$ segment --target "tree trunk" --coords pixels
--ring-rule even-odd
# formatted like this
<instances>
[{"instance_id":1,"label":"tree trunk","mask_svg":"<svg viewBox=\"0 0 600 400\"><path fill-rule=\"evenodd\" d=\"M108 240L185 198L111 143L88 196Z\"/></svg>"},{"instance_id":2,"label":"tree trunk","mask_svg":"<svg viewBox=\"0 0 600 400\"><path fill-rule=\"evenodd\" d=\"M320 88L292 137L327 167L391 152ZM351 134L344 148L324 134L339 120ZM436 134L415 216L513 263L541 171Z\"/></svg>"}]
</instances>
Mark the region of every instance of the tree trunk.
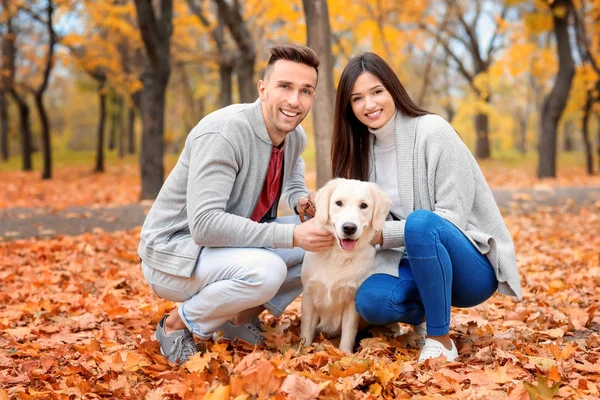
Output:
<instances>
[{"instance_id":1,"label":"tree trunk","mask_svg":"<svg viewBox=\"0 0 600 400\"><path fill-rule=\"evenodd\" d=\"M232 97L233 89L232 78L234 67L234 53L227 48L224 35L225 23L225 17L221 8L219 8L219 15L218 24L213 32L213 36L217 44L219 55L219 67L220 89L220 107L222 108L231 105L233 102Z\"/></svg>"},{"instance_id":2,"label":"tree trunk","mask_svg":"<svg viewBox=\"0 0 600 400\"><path fill-rule=\"evenodd\" d=\"M518 122L519 128L519 133L520 133L518 149L521 154L525 155L527 152L527 117L528 113L526 111L525 115L521 115Z\"/></svg>"},{"instance_id":3,"label":"tree trunk","mask_svg":"<svg viewBox=\"0 0 600 400\"><path fill-rule=\"evenodd\" d=\"M54 50L57 39L53 27L53 17L54 7L53 0L48 0L46 10L46 26L49 38L48 51L45 64L42 81L39 87L34 91L35 95L35 101L41 121L42 130L43 164L42 179L50 179L52 176L52 161L50 125L43 101L43 97L49 83L50 75L54 65Z\"/></svg>"},{"instance_id":4,"label":"tree trunk","mask_svg":"<svg viewBox=\"0 0 600 400\"><path fill-rule=\"evenodd\" d=\"M232 99L233 86L232 82L233 66L225 63L220 63L219 67L220 87L220 106L225 107L232 104L233 100Z\"/></svg>"},{"instance_id":5,"label":"tree trunk","mask_svg":"<svg viewBox=\"0 0 600 400\"><path fill-rule=\"evenodd\" d=\"M587 97L583 112L582 121L582 135L584 146L586 158L586 170L588 175L593 175L594 173L593 159L592 146L589 135L589 120L594 99L592 91L588 90L587 93Z\"/></svg>"},{"instance_id":6,"label":"tree trunk","mask_svg":"<svg viewBox=\"0 0 600 400\"><path fill-rule=\"evenodd\" d=\"M600 114L597 114L597 132L596 149L598 165L598 171L600 171Z\"/></svg>"},{"instance_id":7,"label":"tree trunk","mask_svg":"<svg viewBox=\"0 0 600 400\"><path fill-rule=\"evenodd\" d=\"M575 70L572 55L568 29L569 25L568 19L572 9L572 0L556 0L551 7L555 12L557 7L566 7L567 13L553 13L554 31L556 38L559 63L559 68L553 88L549 95L545 98L541 115L541 134L538 148L539 156L537 174L539 178L556 177L557 137L557 127L567 102Z\"/></svg>"},{"instance_id":8,"label":"tree trunk","mask_svg":"<svg viewBox=\"0 0 600 400\"><path fill-rule=\"evenodd\" d=\"M491 157L489 138L489 117L486 113L476 114L475 119L476 143L475 154L478 159L487 159Z\"/></svg>"},{"instance_id":9,"label":"tree trunk","mask_svg":"<svg viewBox=\"0 0 600 400\"><path fill-rule=\"evenodd\" d=\"M42 93L36 93L35 98L35 102L38 113L39 114L42 132L42 142L43 164L42 179L50 179L52 176L52 151L51 142L50 125L43 101Z\"/></svg>"},{"instance_id":10,"label":"tree trunk","mask_svg":"<svg viewBox=\"0 0 600 400\"><path fill-rule=\"evenodd\" d=\"M125 155L125 144L126 134L125 130L124 109L124 101L123 96L120 95L117 100L118 100L117 118L118 120L118 156L122 159Z\"/></svg>"},{"instance_id":11,"label":"tree trunk","mask_svg":"<svg viewBox=\"0 0 600 400\"><path fill-rule=\"evenodd\" d=\"M146 60L142 81L144 86L141 94L142 136L142 146L140 159L142 184L140 196L142 200L156 198L162 186L164 175L164 166L163 162L164 148L163 138L164 132L165 93L170 73L170 46L172 30L173 0L161 0L159 4L160 14L156 14L151 2L147 0L135 0L137 18L145 48Z\"/></svg>"},{"instance_id":12,"label":"tree trunk","mask_svg":"<svg viewBox=\"0 0 600 400\"><path fill-rule=\"evenodd\" d=\"M32 143L29 106L25 100L21 98L14 88L11 91L11 95L17 104L19 111L19 117L21 138L22 158L22 171L32 171Z\"/></svg>"},{"instance_id":13,"label":"tree trunk","mask_svg":"<svg viewBox=\"0 0 600 400\"><path fill-rule=\"evenodd\" d=\"M248 55L242 55L238 62L236 69L240 99L240 103L252 103L257 99L258 95L254 80L254 67L255 57L251 57Z\"/></svg>"},{"instance_id":14,"label":"tree trunk","mask_svg":"<svg viewBox=\"0 0 600 400\"><path fill-rule=\"evenodd\" d=\"M333 59L331 47L331 32L327 2L323 0L303 0L303 4L307 28L307 45L317 52L320 60L318 92L312 108L313 118L313 127L316 151L317 187L321 187L332 177L331 159L330 155L331 149L335 94L333 78Z\"/></svg>"},{"instance_id":15,"label":"tree trunk","mask_svg":"<svg viewBox=\"0 0 600 400\"><path fill-rule=\"evenodd\" d=\"M14 33L12 22L13 15L10 15L8 8L8 0L1 0L1 4L3 9L2 21L3 29L0 46L0 102L0 118L1 122L0 143L2 147L2 158L6 161L9 157L9 143L8 139L9 129L8 102L7 95L10 94L14 84L16 56L15 31Z\"/></svg>"},{"instance_id":16,"label":"tree trunk","mask_svg":"<svg viewBox=\"0 0 600 400\"><path fill-rule=\"evenodd\" d=\"M128 108L128 130L127 128L128 136L128 154L135 154L135 147L136 149L135 142L135 106L131 104Z\"/></svg>"},{"instance_id":17,"label":"tree trunk","mask_svg":"<svg viewBox=\"0 0 600 400\"><path fill-rule=\"evenodd\" d=\"M96 163L95 172L105 172L104 163L104 137L106 114L106 94L104 89L105 81L100 81L98 89L99 109L99 118L97 135L96 156Z\"/></svg>"},{"instance_id":18,"label":"tree trunk","mask_svg":"<svg viewBox=\"0 0 600 400\"><path fill-rule=\"evenodd\" d=\"M116 144L118 131L117 110L117 103L118 103L117 99L118 95L111 89L109 98L109 102L110 108L109 106L110 124L109 133L108 150L112 151L116 149Z\"/></svg>"},{"instance_id":19,"label":"tree trunk","mask_svg":"<svg viewBox=\"0 0 600 400\"><path fill-rule=\"evenodd\" d=\"M147 73L143 80L144 86L141 99L142 105L141 109L143 130L142 135L141 164L142 189L141 194L141 199L154 199L158 194L162 186L164 174L164 167L163 163L164 147L163 137L164 131L164 115L166 82L158 79L159 77L148 74Z\"/></svg>"},{"instance_id":20,"label":"tree trunk","mask_svg":"<svg viewBox=\"0 0 600 400\"><path fill-rule=\"evenodd\" d=\"M571 120L564 122L563 129L563 150L566 152L573 152L574 150L573 133L573 124Z\"/></svg>"},{"instance_id":21,"label":"tree trunk","mask_svg":"<svg viewBox=\"0 0 600 400\"><path fill-rule=\"evenodd\" d=\"M1 153L3 161L8 161L9 157L9 140L8 142L9 128L8 103L6 96L6 92L4 90L0 90L0 143Z\"/></svg>"}]
</instances>

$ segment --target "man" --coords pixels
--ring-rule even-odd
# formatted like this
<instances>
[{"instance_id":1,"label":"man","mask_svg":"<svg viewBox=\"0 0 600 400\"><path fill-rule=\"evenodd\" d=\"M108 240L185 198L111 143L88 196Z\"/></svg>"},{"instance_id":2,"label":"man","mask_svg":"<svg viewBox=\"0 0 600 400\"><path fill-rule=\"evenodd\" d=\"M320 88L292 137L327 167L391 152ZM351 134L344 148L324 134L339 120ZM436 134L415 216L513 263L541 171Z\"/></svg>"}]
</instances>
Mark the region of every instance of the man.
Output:
<instances>
[{"instance_id":1,"label":"man","mask_svg":"<svg viewBox=\"0 0 600 400\"><path fill-rule=\"evenodd\" d=\"M297 216L277 218L277 207L282 194L292 209L307 201L308 192L304 179L304 164L301 155L306 145L306 136L300 124L310 110L315 96L319 61L315 52L306 47L291 45L274 46L262 80L258 84L259 99L255 103L233 105L214 112L202 119L189 135L177 164L165 182L143 225L139 250L144 276L156 294L164 299L182 303L177 310L163 317L157 327L156 336L162 352L170 361L183 363L198 350L194 343L193 336L206 341L218 332L225 339L237 339L253 344L263 343L257 316L265 308L277 317L301 292L300 273L304 250L319 251L329 247L333 240L330 234L310 220L300 225Z\"/></svg>"}]
</instances>

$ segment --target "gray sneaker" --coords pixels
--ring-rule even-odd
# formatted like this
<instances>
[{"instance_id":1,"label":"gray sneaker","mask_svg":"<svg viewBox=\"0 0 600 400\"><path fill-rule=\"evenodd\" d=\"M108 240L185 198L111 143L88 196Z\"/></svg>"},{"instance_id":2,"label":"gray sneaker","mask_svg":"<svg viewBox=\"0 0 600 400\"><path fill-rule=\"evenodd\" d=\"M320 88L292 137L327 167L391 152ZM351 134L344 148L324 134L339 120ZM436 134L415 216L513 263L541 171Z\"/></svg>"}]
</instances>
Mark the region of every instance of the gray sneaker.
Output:
<instances>
[{"instance_id":1,"label":"gray sneaker","mask_svg":"<svg viewBox=\"0 0 600 400\"><path fill-rule=\"evenodd\" d=\"M251 345L260 345L264 343L265 339L261 333L264 332L260 325L259 317L253 317L250 322L242 325L236 325L228 321L219 328L213 335L213 339L216 341L221 340L230 341L234 341L236 340L245 342Z\"/></svg>"},{"instance_id":2,"label":"gray sneaker","mask_svg":"<svg viewBox=\"0 0 600 400\"><path fill-rule=\"evenodd\" d=\"M172 332L167 335L164 328L164 322L169 315L165 315L158 324L155 335L156 339L159 343L161 354L165 356L171 362L182 364L186 362L189 357L198 352L198 349L195 344L193 336L187 328Z\"/></svg>"}]
</instances>

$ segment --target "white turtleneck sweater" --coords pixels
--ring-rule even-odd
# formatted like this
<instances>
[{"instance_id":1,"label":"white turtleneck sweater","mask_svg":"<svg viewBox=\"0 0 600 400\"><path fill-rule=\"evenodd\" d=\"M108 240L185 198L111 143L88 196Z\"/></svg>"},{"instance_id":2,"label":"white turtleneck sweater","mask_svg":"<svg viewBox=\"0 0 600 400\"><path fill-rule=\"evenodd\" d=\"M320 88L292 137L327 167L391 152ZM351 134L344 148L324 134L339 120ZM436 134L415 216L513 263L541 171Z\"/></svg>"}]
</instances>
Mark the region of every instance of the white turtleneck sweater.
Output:
<instances>
[{"instance_id":1,"label":"white turtleneck sweater","mask_svg":"<svg viewBox=\"0 0 600 400\"><path fill-rule=\"evenodd\" d=\"M411 210L403 210L400 203L398 183L398 176L395 143L395 126L396 114L385 125L377 129L373 129L369 128L369 130L375 137L374 147L375 169L376 182L381 189L387 194L392 201L390 211L393 215L399 218L405 219Z\"/></svg>"}]
</instances>

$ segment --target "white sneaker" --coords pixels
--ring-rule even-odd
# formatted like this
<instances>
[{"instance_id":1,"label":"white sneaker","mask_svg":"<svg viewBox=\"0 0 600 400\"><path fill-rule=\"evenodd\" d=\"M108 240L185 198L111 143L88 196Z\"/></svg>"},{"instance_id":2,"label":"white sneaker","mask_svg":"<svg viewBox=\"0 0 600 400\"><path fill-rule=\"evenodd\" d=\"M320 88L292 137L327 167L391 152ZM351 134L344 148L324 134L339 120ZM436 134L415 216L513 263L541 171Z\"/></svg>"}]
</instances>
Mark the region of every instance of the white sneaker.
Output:
<instances>
[{"instance_id":1,"label":"white sneaker","mask_svg":"<svg viewBox=\"0 0 600 400\"><path fill-rule=\"evenodd\" d=\"M421 363L428 359L432 359L436 358L440 356L444 356L448 362L454 361L458 356L458 352L455 345L451 339L452 347L450 351L441 343L435 339L427 338L419 356L418 363Z\"/></svg>"}]
</instances>

